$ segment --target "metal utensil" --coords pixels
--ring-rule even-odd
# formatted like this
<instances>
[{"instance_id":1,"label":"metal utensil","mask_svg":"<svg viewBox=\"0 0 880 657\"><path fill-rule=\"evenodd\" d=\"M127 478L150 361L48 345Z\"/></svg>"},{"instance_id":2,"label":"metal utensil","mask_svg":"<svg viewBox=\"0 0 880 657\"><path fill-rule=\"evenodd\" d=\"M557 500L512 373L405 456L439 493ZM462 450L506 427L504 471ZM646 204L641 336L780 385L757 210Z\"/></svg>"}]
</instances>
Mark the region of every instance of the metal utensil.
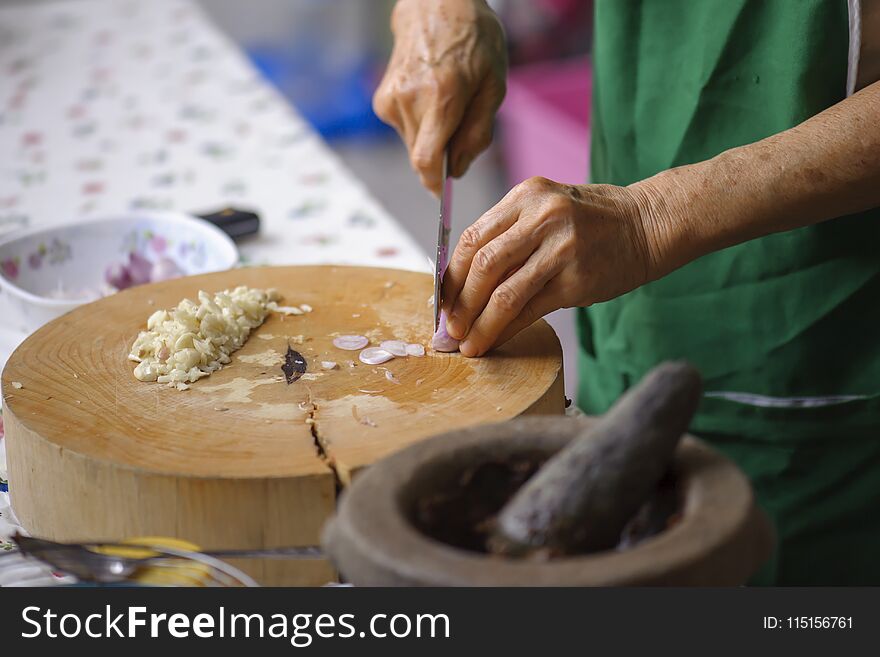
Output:
<instances>
[{"instance_id":1,"label":"metal utensil","mask_svg":"<svg viewBox=\"0 0 880 657\"><path fill-rule=\"evenodd\" d=\"M259 549L224 550L201 552L192 552L152 545L139 545L131 543L62 543L18 535L12 538L23 554L31 556L49 565L56 570L73 575L79 580L103 583L126 581L139 569L152 566L169 567L173 560L182 558L202 562L237 579L241 579L240 573L220 560L226 558L249 558L308 559L320 558L324 556L321 549L314 546ZM100 551L112 548L130 550L140 548L155 553L152 557L128 557Z\"/></svg>"},{"instance_id":2,"label":"metal utensil","mask_svg":"<svg viewBox=\"0 0 880 657\"><path fill-rule=\"evenodd\" d=\"M434 319L434 332L438 330L439 324L441 301L442 281L448 262L448 250L451 227L452 201L452 179L450 175L449 151L444 152L443 165L443 183L440 204L439 224L434 277L434 295L433 299Z\"/></svg>"}]
</instances>

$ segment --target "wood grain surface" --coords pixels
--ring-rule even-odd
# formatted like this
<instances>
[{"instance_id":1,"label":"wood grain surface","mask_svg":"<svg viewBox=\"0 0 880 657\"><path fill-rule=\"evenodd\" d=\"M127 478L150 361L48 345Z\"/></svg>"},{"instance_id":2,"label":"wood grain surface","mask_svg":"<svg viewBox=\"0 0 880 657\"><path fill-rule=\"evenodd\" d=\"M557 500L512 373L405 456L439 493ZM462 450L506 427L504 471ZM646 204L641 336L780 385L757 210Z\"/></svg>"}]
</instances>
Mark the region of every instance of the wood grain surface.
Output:
<instances>
[{"instance_id":1,"label":"wood grain surface","mask_svg":"<svg viewBox=\"0 0 880 657\"><path fill-rule=\"evenodd\" d=\"M553 330L542 320L484 359L427 351L425 357L398 358L378 367L358 362L358 352L341 351L332 345L333 334L364 334L376 345L385 338L430 344L432 277L412 272L366 268L317 266L240 269L137 287L77 309L38 330L12 355L2 375L12 503L25 527L36 535L58 540L115 539L148 534L185 537L207 549L267 547L316 544L322 524L333 512L338 485L346 485L353 473L388 454L432 434L530 413L563 413L561 350ZM300 316L271 315L225 368L181 391L134 379L128 355L131 344L154 310L171 307L202 289L213 292L239 285L277 289L286 305L310 304L314 311ZM327 563L278 562L246 563L247 570L266 583L317 584L333 576ZM309 365L305 376L288 385L280 368L288 346L302 354ZM320 361L335 361L339 369L323 370Z\"/></svg>"}]
</instances>

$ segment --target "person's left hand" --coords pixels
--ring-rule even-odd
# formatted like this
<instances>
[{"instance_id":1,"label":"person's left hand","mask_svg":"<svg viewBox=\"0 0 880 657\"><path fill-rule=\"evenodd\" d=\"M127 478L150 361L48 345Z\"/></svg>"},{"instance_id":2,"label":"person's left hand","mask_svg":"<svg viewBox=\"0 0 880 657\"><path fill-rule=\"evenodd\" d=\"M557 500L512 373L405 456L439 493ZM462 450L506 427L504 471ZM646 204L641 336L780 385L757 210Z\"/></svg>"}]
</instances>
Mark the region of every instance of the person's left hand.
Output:
<instances>
[{"instance_id":1,"label":"person's left hand","mask_svg":"<svg viewBox=\"0 0 880 657\"><path fill-rule=\"evenodd\" d=\"M658 277L654 241L655 234L637 193L629 188L606 185L568 185L533 177L512 189L497 205L489 210L463 233L444 276L443 306L448 315L447 333L461 341L460 352L467 357L479 356L504 342L546 314L563 307L584 306L614 298Z\"/></svg>"}]
</instances>

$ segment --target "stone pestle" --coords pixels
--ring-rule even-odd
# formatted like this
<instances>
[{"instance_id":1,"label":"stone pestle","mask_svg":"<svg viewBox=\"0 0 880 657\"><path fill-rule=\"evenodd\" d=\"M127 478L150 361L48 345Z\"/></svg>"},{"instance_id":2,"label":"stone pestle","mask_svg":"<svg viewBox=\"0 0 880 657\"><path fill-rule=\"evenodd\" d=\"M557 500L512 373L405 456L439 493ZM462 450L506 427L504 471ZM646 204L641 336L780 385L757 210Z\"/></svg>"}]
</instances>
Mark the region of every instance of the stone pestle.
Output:
<instances>
[{"instance_id":1,"label":"stone pestle","mask_svg":"<svg viewBox=\"0 0 880 657\"><path fill-rule=\"evenodd\" d=\"M586 553L615 548L626 524L649 498L672 463L673 455L697 408L701 395L701 377L695 368L685 362L666 362L651 370L640 383L622 396L608 412L549 460L518 490L497 515L486 547L493 553L510 556L540 555L546 557Z\"/></svg>"}]
</instances>

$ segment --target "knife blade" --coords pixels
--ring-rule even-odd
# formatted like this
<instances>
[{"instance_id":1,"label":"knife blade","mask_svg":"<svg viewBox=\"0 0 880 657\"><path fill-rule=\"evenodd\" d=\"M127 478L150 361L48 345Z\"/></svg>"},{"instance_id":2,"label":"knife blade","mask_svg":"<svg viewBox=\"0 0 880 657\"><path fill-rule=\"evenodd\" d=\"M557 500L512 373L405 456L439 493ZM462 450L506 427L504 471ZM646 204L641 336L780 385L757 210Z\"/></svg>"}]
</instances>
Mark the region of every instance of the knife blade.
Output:
<instances>
[{"instance_id":1,"label":"knife blade","mask_svg":"<svg viewBox=\"0 0 880 657\"><path fill-rule=\"evenodd\" d=\"M433 299L434 319L434 333L438 330L439 324L443 275L448 264L448 250L451 227L452 199L452 179L449 173L449 156L448 150L444 153L443 164L443 183L440 201L439 223L434 276L434 295Z\"/></svg>"}]
</instances>

